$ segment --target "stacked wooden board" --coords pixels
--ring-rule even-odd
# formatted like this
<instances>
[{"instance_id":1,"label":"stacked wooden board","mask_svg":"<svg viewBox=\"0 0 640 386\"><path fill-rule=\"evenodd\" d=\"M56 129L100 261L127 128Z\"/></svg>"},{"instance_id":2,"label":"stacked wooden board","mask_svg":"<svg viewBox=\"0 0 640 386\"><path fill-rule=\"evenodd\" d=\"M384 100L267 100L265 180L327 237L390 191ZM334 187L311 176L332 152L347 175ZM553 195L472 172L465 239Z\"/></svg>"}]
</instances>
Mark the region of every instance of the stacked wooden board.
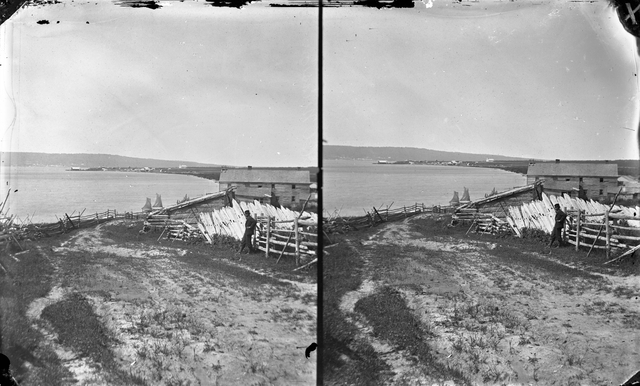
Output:
<instances>
[{"instance_id":1,"label":"stacked wooden board","mask_svg":"<svg viewBox=\"0 0 640 386\"><path fill-rule=\"evenodd\" d=\"M302 222L306 221L310 224L317 224L317 214L304 211L301 217L300 213L284 208L277 208L268 204L262 204L258 201L250 202L238 202L234 199L231 207L226 207L210 212L204 212L199 214L199 227L205 238L210 242L213 235L218 235L229 236L239 240L243 238L245 220L244 211L248 209L253 217L261 217L268 216L273 218L277 221L290 221L290 223L281 223L282 228L293 228L292 221L300 216Z\"/></svg>"},{"instance_id":2,"label":"stacked wooden board","mask_svg":"<svg viewBox=\"0 0 640 386\"><path fill-rule=\"evenodd\" d=\"M508 208L510 218L506 219L517 229L530 228L542 230L548 233L552 232L555 221L555 214L554 205L558 203L564 212L581 210L587 216L591 222L604 222L604 213L609 210L610 206L591 200L587 201L582 199L565 196L548 196L543 193L542 200L531 201L520 206L512 207ZM640 227L640 207L627 207L616 205L611 209L611 213L636 218L639 220L628 220L629 225L635 227Z\"/></svg>"}]
</instances>

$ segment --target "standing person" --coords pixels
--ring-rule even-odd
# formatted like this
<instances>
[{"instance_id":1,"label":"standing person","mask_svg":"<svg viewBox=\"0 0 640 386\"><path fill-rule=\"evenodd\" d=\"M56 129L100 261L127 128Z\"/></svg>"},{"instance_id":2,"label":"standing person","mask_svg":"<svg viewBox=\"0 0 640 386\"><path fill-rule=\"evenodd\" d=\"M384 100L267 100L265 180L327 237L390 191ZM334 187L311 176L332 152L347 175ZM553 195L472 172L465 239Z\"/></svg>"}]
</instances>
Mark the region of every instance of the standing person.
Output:
<instances>
[{"instance_id":1,"label":"standing person","mask_svg":"<svg viewBox=\"0 0 640 386\"><path fill-rule=\"evenodd\" d=\"M10 359L5 355L0 353L0 386L18 386L18 384L14 377L11 375L10 366Z\"/></svg>"},{"instance_id":2,"label":"standing person","mask_svg":"<svg viewBox=\"0 0 640 386\"><path fill-rule=\"evenodd\" d=\"M551 240L548 247L551 247L556 239L558 242L558 247L563 246L562 231L564 228L565 222L567 215L560 208L559 204L554 204L554 208L556 212L555 219L555 223L552 234Z\"/></svg>"},{"instance_id":3,"label":"standing person","mask_svg":"<svg viewBox=\"0 0 640 386\"><path fill-rule=\"evenodd\" d=\"M250 251L247 253L253 253L254 251L253 245L252 238L255 232L257 221L252 217L251 217L250 213L247 209L244 213L246 219L245 224L245 230L242 241L241 246L238 253L242 253L246 245Z\"/></svg>"}]
</instances>

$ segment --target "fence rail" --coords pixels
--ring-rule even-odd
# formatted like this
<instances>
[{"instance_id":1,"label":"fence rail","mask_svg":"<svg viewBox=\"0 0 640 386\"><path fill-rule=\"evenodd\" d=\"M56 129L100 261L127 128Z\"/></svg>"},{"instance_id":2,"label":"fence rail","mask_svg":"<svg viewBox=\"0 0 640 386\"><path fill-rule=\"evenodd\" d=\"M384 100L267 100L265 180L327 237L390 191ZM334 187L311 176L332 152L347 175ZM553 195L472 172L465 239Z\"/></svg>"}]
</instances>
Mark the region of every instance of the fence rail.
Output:
<instances>
[{"instance_id":1,"label":"fence rail","mask_svg":"<svg viewBox=\"0 0 640 386\"><path fill-rule=\"evenodd\" d=\"M13 217L6 221L4 221L0 230L0 246L4 246L13 240L19 245L18 240L22 240L28 238L50 237L60 235L76 229L87 228L106 222L118 219L141 219L146 217L146 213L142 212L119 212L116 210L107 209L106 211L87 214L83 211L75 215L75 211L70 215L66 213L60 216L56 216L58 222L48 223L38 223L16 224Z\"/></svg>"},{"instance_id":2,"label":"fence rail","mask_svg":"<svg viewBox=\"0 0 640 386\"><path fill-rule=\"evenodd\" d=\"M575 246L576 252L580 246L588 247L590 252L593 249L600 249L605 251L607 259L613 252L620 251L630 250L640 246L640 228L627 226L625 222L638 220L638 217L611 213L607 212L603 213L603 223L585 222L586 216L582 210L567 211L569 221L567 223L564 230L567 242Z\"/></svg>"},{"instance_id":3,"label":"fence rail","mask_svg":"<svg viewBox=\"0 0 640 386\"><path fill-rule=\"evenodd\" d=\"M354 230L358 230L375 226L381 223L400 220L421 213L453 213L454 208L447 206L434 206L430 207L423 204L415 203L414 205L398 207L390 210L391 204L387 207L373 208L369 212L365 210L365 215L353 217L344 217L336 216L323 218L323 232L328 234L333 233L345 233Z\"/></svg>"},{"instance_id":4,"label":"fence rail","mask_svg":"<svg viewBox=\"0 0 640 386\"><path fill-rule=\"evenodd\" d=\"M317 253L318 245L316 233L302 231L308 228L317 228L317 222L306 220L296 219L284 221L276 221L274 217L268 216L259 216L257 219L261 225L261 231L256 238L257 248L265 253L265 257L268 257L270 253L279 254L277 262L284 256L294 256L296 260L296 265L300 265L301 260L306 257L311 258L317 258ZM289 229L290 223L293 229Z\"/></svg>"},{"instance_id":5,"label":"fence rail","mask_svg":"<svg viewBox=\"0 0 640 386\"><path fill-rule=\"evenodd\" d=\"M563 239L574 246L577 252L581 246L589 248L587 255L594 249L604 250L608 259L612 253L623 251L622 255L612 261L640 250L640 207L626 207L614 204L608 205L566 196L548 196L543 193L542 200L537 200L508 208L507 222L515 234L522 238L521 230L526 228L540 230L548 234L553 231L555 224L555 214L554 205L558 204L567 215L567 219L563 231ZM461 211L457 216L461 218L470 218L471 214Z\"/></svg>"},{"instance_id":6,"label":"fence rail","mask_svg":"<svg viewBox=\"0 0 640 386\"><path fill-rule=\"evenodd\" d=\"M138 219L146 217L146 214L142 212L119 212L116 210L109 209L103 212L99 212L88 214L84 214L84 211L76 215L69 215L65 213L63 216L57 217L58 219L57 223L41 224L31 224L35 230L40 232L47 236L52 236L62 234L74 229L87 228L109 221L120 219Z\"/></svg>"}]
</instances>

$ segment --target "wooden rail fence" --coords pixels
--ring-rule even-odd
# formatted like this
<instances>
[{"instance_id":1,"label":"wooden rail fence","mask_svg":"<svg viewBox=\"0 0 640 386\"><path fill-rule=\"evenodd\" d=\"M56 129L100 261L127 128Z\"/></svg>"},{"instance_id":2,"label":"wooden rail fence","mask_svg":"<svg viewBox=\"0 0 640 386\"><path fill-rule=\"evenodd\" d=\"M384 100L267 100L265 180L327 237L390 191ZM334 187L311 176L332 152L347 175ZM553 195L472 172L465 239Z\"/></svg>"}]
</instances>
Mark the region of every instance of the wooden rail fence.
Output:
<instances>
[{"instance_id":1,"label":"wooden rail fence","mask_svg":"<svg viewBox=\"0 0 640 386\"><path fill-rule=\"evenodd\" d=\"M617 213L611 213L607 211L600 213L587 214L580 210L567 211L569 221L566 223L564 231L567 242L575 246L575 250L578 251L580 246L589 248L589 254L592 249L597 249L604 250L608 259L613 252L623 252L623 256L627 256L629 251L634 251L639 249L640 245L640 228L628 226L628 221L637 221L638 217ZM603 217L603 221L598 221L593 218Z\"/></svg>"},{"instance_id":2,"label":"wooden rail fence","mask_svg":"<svg viewBox=\"0 0 640 386\"><path fill-rule=\"evenodd\" d=\"M358 230L375 226L382 223L400 220L421 213L452 213L454 209L452 207L434 206L430 207L417 203L413 205L394 208L395 209L389 209L393 203L387 207L373 208L368 213L365 209L365 216L348 217L332 216L323 218L323 232L328 234L333 233L345 233L354 230Z\"/></svg>"},{"instance_id":3,"label":"wooden rail fence","mask_svg":"<svg viewBox=\"0 0 640 386\"><path fill-rule=\"evenodd\" d=\"M274 217L268 216L259 216L257 219L261 225L261 230L256 238L257 248L265 253L265 257L269 257L269 253L279 254L277 264L283 255L290 256L294 256L296 260L296 265L299 265L303 258L317 258L317 251L318 247L317 236L317 221L298 219L277 221Z\"/></svg>"},{"instance_id":4,"label":"wooden rail fence","mask_svg":"<svg viewBox=\"0 0 640 386\"><path fill-rule=\"evenodd\" d=\"M88 228L106 222L118 219L130 219L132 220L145 218L146 214L142 212L121 212L109 209L103 212L98 212L89 214L85 214L85 210L77 214L74 212L70 215L66 213L60 217L56 216L58 222L50 223L38 223L16 224L15 217L11 217L11 220L5 222L0 230L0 246L6 245L13 240L20 245L18 241L28 238L50 237L60 235L76 229Z\"/></svg>"},{"instance_id":5,"label":"wooden rail fence","mask_svg":"<svg viewBox=\"0 0 640 386\"><path fill-rule=\"evenodd\" d=\"M42 224L30 224L26 226L29 227L36 231L41 233L46 236L52 236L62 234L74 229L86 228L117 219L134 219L143 218L144 214L142 213L122 212L118 213L118 210L109 210L102 212L98 212L90 214L84 214L84 211L76 215L69 215L65 213L63 216L57 217L58 221L56 223Z\"/></svg>"},{"instance_id":6,"label":"wooden rail fence","mask_svg":"<svg viewBox=\"0 0 640 386\"><path fill-rule=\"evenodd\" d=\"M615 252L623 252L623 254L612 261L631 254L640 248L640 207L626 207L613 204L607 205L590 200L589 201L565 196L548 196L544 193L541 200L532 201L523 205L508 208L509 215L507 220L514 232L521 238L521 230L525 228L541 230L548 234L552 233L555 222L555 214L554 205L558 204L567 215L567 219L563 231L563 238L575 247L576 251L581 247L589 248L588 256L593 249L605 250L607 259Z\"/></svg>"},{"instance_id":7,"label":"wooden rail fence","mask_svg":"<svg viewBox=\"0 0 640 386\"><path fill-rule=\"evenodd\" d=\"M461 209L452 216L452 224L459 223L466 225L470 225L467 234L472 230L477 233L497 235L498 234L511 233L515 230L516 233L518 233L517 229L512 227L509 222L501 219L490 213L485 213L479 212L475 209Z\"/></svg>"}]
</instances>

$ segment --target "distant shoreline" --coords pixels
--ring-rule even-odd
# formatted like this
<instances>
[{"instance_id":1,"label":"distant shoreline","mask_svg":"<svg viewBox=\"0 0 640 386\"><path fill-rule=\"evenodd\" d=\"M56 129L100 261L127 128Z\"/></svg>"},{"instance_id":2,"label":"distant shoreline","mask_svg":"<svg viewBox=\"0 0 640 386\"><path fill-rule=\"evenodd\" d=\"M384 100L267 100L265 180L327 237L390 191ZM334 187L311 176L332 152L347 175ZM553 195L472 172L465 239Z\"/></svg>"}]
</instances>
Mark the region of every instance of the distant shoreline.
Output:
<instances>
[{"instance_id":1,"label":"distant shoreline","mask_svg":"<svg viewBox=\"0 0 640 386\"><path fill-rule=\"evenodd\" d=\"M529 161L503 161L487 162L465 161L461 161L453 163L444 161L394 161L384 162L368 159L351 159L354 161L370 162L371 164L378 165L396 165L419 166L439 166L462 167L471 167L487 169L498 169L526 176L528 168ZM327 161L349 161L349 159L333 159L331 160L324 160Z\"/></svg>"},{"instance_id":2,"label":"distant shoreline","mask_svg":"<svg viewBox=\"0 0 640 386\"><path fill-rule=\"evenodd\" d=\"M378 165L410 165L451 166L474 167L488 169L498 169L526 176L528 171L530 160L502 160L498 159L483 161L443 161L437 160L433 161L417 160L404 160L394 161L366 158L330 158L323 161L353 161L368 162ZM608 162L618 164L618 175L640 176L640 161L636 160L562 160L562 162L581 163L601 163ZM544 161L536 160L535 163L554 162L552 161Z\"/></svg>"},{"instance_id":3,"label":"distant shoreline","mask_svg":"<svg viewBox=\"0 0 640 386\"><path fill-rule=\"evenodd\" d=\"M438 166L461 167L470 167L488 169L498 169L526 176L527 172L528 164L526 166L516 165L508 165L506 166L501 164L495 165L489 165L474 163L459 163L455 164L445 163L432 162L420 163L409 163L401 162L389 163L385 163L373 162L373 164L380 165L413 165L422 166L426 165L431 166Z\"/></svg>"},{"instance_id":4,"label":"distant shoreline","mask_svg":"<svg viewBox=\"0 0 640 386\"><path fill-rule=\"evenodd\" d=\"M72 167L67 171L106 171L129 172L152 173L172 174L181 175L188 175L215 181L219 181L222 167L197 167L175 168L132 168L110 167L88 168L82 168ZM310 173L310 179L312 183L317 182L317 177L318 167L301 167L300 170L308 170ZM299 169L296 167L280 167L268 168L256 167L253 169Z\"/></svg>"}]
</instances>

